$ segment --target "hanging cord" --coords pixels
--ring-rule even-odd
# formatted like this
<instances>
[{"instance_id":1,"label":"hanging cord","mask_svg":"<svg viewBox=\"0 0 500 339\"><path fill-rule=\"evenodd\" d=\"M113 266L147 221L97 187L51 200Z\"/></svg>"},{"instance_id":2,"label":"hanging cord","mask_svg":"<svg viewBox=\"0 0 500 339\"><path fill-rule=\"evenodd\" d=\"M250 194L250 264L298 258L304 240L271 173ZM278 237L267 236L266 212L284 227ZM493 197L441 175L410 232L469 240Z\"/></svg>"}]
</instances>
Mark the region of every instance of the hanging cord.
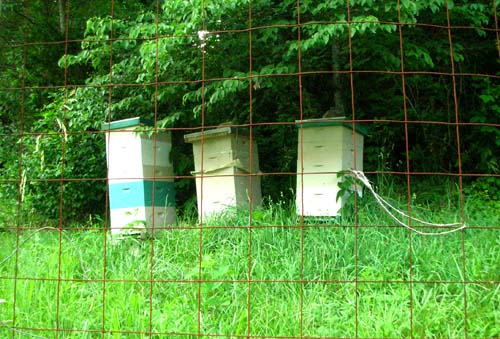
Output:
<instances>
[{"instance_id":1,"label":"hanging cord","mask_svg":"<svg viewBox=\"0 0 500 339\"><path fill-rule=\"evenodd\" d=\"M464 224L459 223L443 224L430 223L410 216L403 212L393 206L379 195L375 191L370 182L366 177L362 171L355 170L351 170L347 171L353 174L355 178L359 180L372 194L376 200L386 213L395 221L400 225L418 234L426 236L444 235L453 233L461 230L466 228L465 222ZM457 227L450 230L438 232L423 232L408 225L399 219L391 210L395 212L401 216L410 220L423 224L427 226L440 228L449 227Z\"/></svg>"},{"instance_id":2,"label":"hanging cord","mask_svg":"<svg viewBox=\"0 0 500 339\"><path fill-rule=\"evenodd\" d=\"M58 228L50 227L43 227L34 231L26 238L20 243L18 247L13 250L10 254L1 261L0 262L0 266L4 264L6 262L20 250L25 244L27 242L35 235L40 232L46 230L52 230L56 231L60 230ZM85 266L81 253L78 248L74 243L72 239L66 234L63 232L63 236L68 240L71 245L76 251L78 255L79 262L84 276L86 276L88 272L88 270Z\"/></svg>"},{"instance_id":3,"label":"hanging cord","mask_svg":"<svg viewBox=\"0 0 500 339\"><path fill-rule=\"evenodd\" d=\"M41 336L37 335L14 328L8 325L3 321L0 321L0 327L3 327L13 332L21 334L21 335L35 338L44 339L48 339L48 338Z\"/></svg>"}]
</instances>

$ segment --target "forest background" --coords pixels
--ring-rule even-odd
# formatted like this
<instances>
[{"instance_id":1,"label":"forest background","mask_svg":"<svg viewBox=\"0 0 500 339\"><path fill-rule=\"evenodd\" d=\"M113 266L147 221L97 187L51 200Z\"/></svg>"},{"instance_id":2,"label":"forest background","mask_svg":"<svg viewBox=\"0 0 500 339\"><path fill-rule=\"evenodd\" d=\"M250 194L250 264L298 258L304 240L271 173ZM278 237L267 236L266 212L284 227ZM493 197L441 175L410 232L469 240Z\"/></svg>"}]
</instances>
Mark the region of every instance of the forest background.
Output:
<instances>
[{"instance_id":1,"label":"forest background","mask_svg":"<svg viewBox=\"0 0 500 339\"><path fill-rule=\"evenodd\" d=\"M500 101L498 25L495 1L409 1L333 0L300 2L300 27L296 0L244 1L201 0L139 1L78 0L22 1L1 0L0 5L0 178L1 219L14 215L20 200L22 216L75 221L87 219L89 215L105 215L106 183L105 139L100 127L104 122L138 116L155 120L157 128L172 130L174 145L172 156L176 175L176 198L179 208L194 206L194 181L189 177L193 166L191 146L181 141L184 134L230 121L235 125L252 126L252 134L259 144L263 194L271 199L293 199L297 152L295 119L320 118L329 108L367 127L370 133L365 140L365 171L394 177L404 197L409 189L428 202L438 202L450 187L478 200L493 203L500 201ZM411 188L406 184L411 173Z\"/></svg>"}]
</instances>

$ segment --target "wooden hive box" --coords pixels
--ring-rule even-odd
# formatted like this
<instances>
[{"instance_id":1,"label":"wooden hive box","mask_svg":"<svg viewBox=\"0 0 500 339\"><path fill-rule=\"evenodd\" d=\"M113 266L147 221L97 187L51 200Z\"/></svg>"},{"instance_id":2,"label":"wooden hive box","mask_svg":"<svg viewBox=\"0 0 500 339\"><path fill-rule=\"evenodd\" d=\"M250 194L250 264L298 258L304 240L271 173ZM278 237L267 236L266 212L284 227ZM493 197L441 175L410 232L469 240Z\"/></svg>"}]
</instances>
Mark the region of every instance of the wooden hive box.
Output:
<instances>
[{"instance_id":1,"label":"wooden hive box","mask_svg":"<svg viewBox=\"0 0 500 339\"><path fill-rule=\"evenodd\" d=\"M299 135L298 142L296 199L296 209L298 214L304 216L325 216L329 217L337 216L344 202L345 197L337 201L336 197L339 191L339 179L336 173L350 169L363 170L363 146L366 130L357 124L355 132L351 123L343 122L343 118L325 118L321 119L301 120L296 121Z\"/></svg>"},{"instance_id":2,"label":"wooden hive box","mask_svg":"<svg viewBox=\"0 0 500 339\"><path fill-rule=\"evenodd\" d=\"M151 230L164 227L175 223L176 218L174 192L173 166L170 160L171 140L170 133L162 132L150 136L146 133L138 133L137 129L142 126L146 127L152 124L140 118L132 118L103 124L103 129L106 133L106 151L108 167L108 179L111 231L112 235L118 235L126 233L144 233L144 228Z\"/></svg>"},{"instance_id":3,"label":"wooden hive box","mask_svg":"<svg viewBox=\"0 0 500 339\"><path fill-rule=\"evenodd\" d=\"M261 193L260 176L254 175L259 173L258 149L255 140L251 141L247 132L243 129L231 127L224 127L188 134L184 136L185 141L193 145L195 171L191 173L196 176L197 201L199 217L220 213L229 207L235 207L249 209L251 199L253 208L261 204Z\"/></svg>"}]
</instances>

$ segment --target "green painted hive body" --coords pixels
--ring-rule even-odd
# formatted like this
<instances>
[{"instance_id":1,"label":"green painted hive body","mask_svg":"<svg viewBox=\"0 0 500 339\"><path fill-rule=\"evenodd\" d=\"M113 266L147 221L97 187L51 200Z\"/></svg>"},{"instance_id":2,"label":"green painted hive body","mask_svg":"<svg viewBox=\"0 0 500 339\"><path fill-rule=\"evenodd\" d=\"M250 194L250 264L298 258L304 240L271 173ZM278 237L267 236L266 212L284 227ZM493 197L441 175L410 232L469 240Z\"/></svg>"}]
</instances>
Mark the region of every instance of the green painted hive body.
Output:
<instances>
[{"instance_id":1,"label":"green painted hive body","mask_svg":"<svg viewBox=\"0 0 500 339\"><path fill-rule=\"evenodd\" d=\"M176 216L175 211L173 169L170 161L171 139L169 133L161 132L148 137L148 133L138 133L137 128L142 127L147 127L150 123L139 118L133 118L104 124L102 129L106 131L106 142L108 169L108 181L111 224L111 231L113 235L124 233L134 233L137 227L141 233L146 228L150 230L160 229L175 222Z\"/></svg>"}]
</instances>

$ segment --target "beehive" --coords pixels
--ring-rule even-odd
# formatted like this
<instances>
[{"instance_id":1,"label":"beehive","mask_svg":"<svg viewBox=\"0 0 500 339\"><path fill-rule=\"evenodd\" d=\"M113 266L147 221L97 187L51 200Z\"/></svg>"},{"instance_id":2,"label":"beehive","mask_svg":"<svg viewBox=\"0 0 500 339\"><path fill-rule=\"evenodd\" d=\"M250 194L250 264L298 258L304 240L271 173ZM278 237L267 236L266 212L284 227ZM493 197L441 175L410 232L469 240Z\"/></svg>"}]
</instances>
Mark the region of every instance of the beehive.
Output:
<instances>
[{"instance_id":1,"label":"beehive","mask_svg":"<svg viewBox=\"0 0 500 339\"><path fill-rule=\"evenodd\" d=\"M144 232L144 228L151 230L164 227L174 223L176 218L175 209L173 174L173 169L170 159L171 141L170 134L166 132L157 132L156 136L137 132L138 127L152 125L139 117L103 124L103 129L106 133L106 143L108 170L108 180L111 230L112 236L124 233Z\"/></svg>"},{"instance_id":2,"label":"beehive","mask_svg":"<svg viewBox=\"0 0 500 339\"><path fill-rule=\"evenodd\" d=\"M231 127L223 127L185 135L185 141L193 144L193 150L195 170L192 174L196 176L197 201L199 216L206 216L223 211L229 207L249 208L251 200L253 208L261 204L261 195L260 176L254 174L259 174L259 164L257 144L254 140L250 140L248 133L243 129Z\"/></svg>"},{"instance_id":3,"label":"beehive","mask_svg":"<svg viewBox=\"0 0 500 339\"><path fill-rule=\"evenodd\" d=\"M350 169L363 170L363 147L365 131L361 126L357 125L354 131L351 123L343 122L343 118L327 118L323 119L299 120L295 123L299 132L298 143L296 202L297 214L305 216L337 216L344 202L344 197L337 202L337 195L339 191L339 179L336 173Z\"/></svg>"}]
</instances>

